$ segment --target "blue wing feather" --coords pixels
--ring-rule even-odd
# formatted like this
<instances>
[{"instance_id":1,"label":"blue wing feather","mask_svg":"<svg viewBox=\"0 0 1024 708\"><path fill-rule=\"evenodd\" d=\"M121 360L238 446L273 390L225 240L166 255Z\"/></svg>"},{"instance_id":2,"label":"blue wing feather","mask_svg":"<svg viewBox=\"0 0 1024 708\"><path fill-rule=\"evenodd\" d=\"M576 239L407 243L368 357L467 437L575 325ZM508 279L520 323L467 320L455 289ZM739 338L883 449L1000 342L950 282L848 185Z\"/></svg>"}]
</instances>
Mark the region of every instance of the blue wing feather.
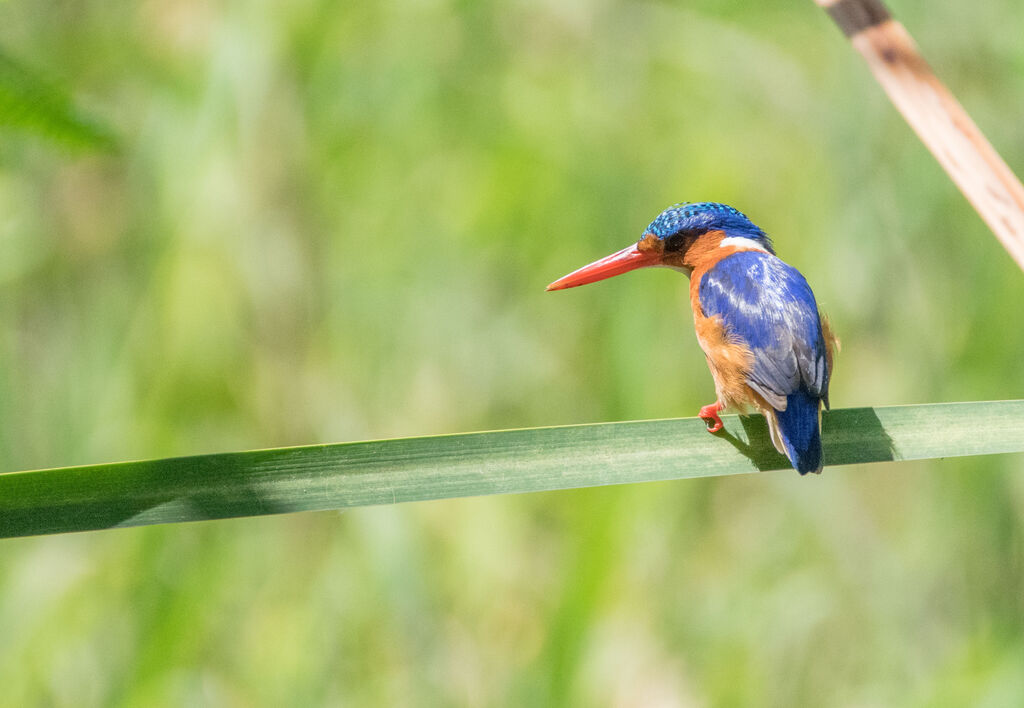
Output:
<instances>
[{"instance_id":1,"label":"blue wing feather","mask_svg":"<svg viewBox=\"0 0 1024 708\"><path fill-rule=\"evenodd\" d=\"M786 454L800 473L821 471L822 455L818 413L822 400L828 406L829 369L820 317L813 293L802 274L771 254L758 251L742 251L726 257L705 273L699 284L699 302L705 316L720 318L729 336L745 344L753 353L753 364L746 382L776 410L779 431Z\"/></svg>"},{"instance_id":2,"label":"blue wing feather","mask_svg":"<svg viewBox=\"0 0 1024 708\"><path fill-rule=\"evenodd\" d=\"M810 394L827 402L829 373L820 318L814 296L804 277L796 270L771 254L759 251L742 251L726 257L705 273L699 285L699 301L705 316L719 316L729 335L749 346L754 356L754 364L747 383L778 410L785 410L788 395L804 388Z\"/></svg>"}]
</instances>

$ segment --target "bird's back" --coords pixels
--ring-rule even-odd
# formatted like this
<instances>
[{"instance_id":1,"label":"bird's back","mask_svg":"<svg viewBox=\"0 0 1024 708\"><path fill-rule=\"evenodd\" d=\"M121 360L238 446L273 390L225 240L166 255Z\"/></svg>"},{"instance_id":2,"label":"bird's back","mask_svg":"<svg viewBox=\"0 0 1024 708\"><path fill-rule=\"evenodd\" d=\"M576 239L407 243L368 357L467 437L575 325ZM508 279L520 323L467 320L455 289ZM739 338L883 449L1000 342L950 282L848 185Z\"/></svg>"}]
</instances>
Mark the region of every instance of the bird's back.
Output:
<instances>
[{"instance_id":1,"label":"bird's back","mask_svg":"<svg viewBox=\"0 0 1024 708\"><path fill-rule=\"evenodd\" d=\"M830 336L820 316L813 293L801 274L772 254L761 250L742 250L726 256L697 276L695 315L709 318L722 327L726 339L749 349L748 366L744 374L745 383L753 393L752 402L762 409L768 419L775 445L801 473L820 471L822 463L820 424L820 405L828 406L828 387L831 370ZM716 356L706 349L710 361ZM712 361L712 372L719 378ZM696 312L698 302L701 312Z\"/></svg>"}]
</instances>

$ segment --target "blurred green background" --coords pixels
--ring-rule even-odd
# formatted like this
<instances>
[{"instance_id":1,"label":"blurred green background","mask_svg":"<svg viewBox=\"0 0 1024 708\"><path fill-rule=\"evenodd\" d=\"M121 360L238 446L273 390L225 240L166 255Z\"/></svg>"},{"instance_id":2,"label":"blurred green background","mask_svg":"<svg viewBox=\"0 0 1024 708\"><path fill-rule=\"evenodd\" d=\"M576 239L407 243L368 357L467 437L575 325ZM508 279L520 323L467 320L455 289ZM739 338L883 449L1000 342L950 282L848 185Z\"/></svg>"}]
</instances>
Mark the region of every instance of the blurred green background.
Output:
<instances>
[{"instance_id":1,"label":"blurred green background","mask_svg":"<svg viewBox=\"0 0 1024 708\"><path fill-rule=\"evenodd\" d=\"M793 3L592 1L281 3L154 0L130 3L0 1L0 198L0 470L10 470L262 447L525 426L692 415L715 395L686 307L686 280L668 270L647 271L575 291L545 294L549 280L635 240L658 211L677 200L719 200L738 206L774 237L780 255L805 273L844 342L831 393L835 407L1024 397L1024 277L888 102L853 49L811 0ZM825 469L822 478L802 479L793 472L0 541L0 705L488 705L747 706L1021 705L1024 697L1024 467L1020 456ZM1024 6L1016 0L941 5L905 0L891 6L1012 168L1024 174ZM26 114L17 97L41 93L65 122ZM965 425L986 424L983 406Z\"/></svg>"}]
</instances>

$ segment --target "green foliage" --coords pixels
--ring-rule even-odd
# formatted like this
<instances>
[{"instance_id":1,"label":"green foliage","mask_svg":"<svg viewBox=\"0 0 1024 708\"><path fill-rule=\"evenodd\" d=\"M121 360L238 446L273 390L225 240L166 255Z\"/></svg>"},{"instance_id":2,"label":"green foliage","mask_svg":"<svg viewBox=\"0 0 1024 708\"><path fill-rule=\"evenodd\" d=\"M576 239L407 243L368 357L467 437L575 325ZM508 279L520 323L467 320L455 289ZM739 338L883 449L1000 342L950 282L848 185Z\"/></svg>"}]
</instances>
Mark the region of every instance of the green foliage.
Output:
<instances>
[{"instance_id":1,"label":"green foliage","mask_svg":"<svg viewBox=\"0 0 1024 708\"><path fill-rule=\"evenodd\" d=\"M712 439L700 418L527 429L290 448L14 473L0 475L0 538L16 536L432 500L468 496L546 491L605 485L724 475L790 468L787 460L773 449L763 417L724 416L725 430ZM1024 400L838 410L825 413L823 422L828 466L1014 452L1024 452ZM979 427L966 423L973 410L984 408L986 424Z\"/></svg>"},{"instance_id":2,"label":"green foliage","mask_svg":"<svg viewBox=\"0 0 1024 708\"><path fill-rule=\"evenodd\" d=\"M48 140L78 147L111 149L114 145L113 134L110 129L76 110L68 94L57 85L28 70L0 49L0 131L13 129L36 135Z\"/></svg>"}]
</instances>

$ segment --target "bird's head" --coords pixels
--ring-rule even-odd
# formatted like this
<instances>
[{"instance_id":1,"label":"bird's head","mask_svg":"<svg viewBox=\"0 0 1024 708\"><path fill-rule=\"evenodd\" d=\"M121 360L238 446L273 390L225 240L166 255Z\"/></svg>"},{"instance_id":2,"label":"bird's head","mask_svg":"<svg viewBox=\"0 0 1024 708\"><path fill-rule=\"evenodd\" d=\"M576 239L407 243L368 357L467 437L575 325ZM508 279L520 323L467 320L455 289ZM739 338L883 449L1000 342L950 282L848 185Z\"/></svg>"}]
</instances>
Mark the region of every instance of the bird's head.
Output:
<instances>
[{"instance_id":1,"label":"bird's head","mask_svg":"<svg viewBox=\"0 0 1024 708\"><path fill-rule=\"evenodd\" d=\"M764 232L739 211L725 204L709 202L676 204L666 209L653 220L637 243L574 271L550 284L546 290L556 290L574 287L602 280L634 269L656 266L672 267L688 273L692 270L692 256L698 244L708 245L712 239L721 244L755 247L774 253L770 240Z\"/></svg>"}]
</instances>

